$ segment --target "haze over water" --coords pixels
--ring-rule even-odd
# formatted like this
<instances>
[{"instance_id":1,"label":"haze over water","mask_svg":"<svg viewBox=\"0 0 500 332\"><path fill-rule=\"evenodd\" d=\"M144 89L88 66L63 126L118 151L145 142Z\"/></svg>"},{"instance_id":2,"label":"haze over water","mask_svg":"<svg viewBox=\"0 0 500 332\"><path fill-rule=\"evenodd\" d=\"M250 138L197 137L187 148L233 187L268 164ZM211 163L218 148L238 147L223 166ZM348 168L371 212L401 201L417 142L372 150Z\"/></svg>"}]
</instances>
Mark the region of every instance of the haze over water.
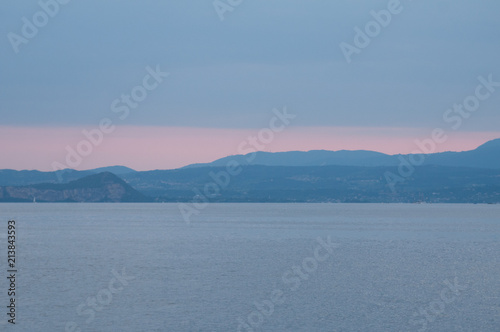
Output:
<instances>
[{"instance_id":1,"label":"haze over water","mask_svg":"<svg viewBox=\"0 0 500 332\"><path fill-rule=\"evenodd\" d=\"M212 204L188 225L183 222L176 204L3 204L1 215L4 220L15 218L17 222L18 264L17 324L11 331L64 331L66 324L72 322L84 331L238 331L249 331L252 322L255 331L417 331L425 327L425 331L497 331L500 325L500 243L500 205L356 204ZM101 302L100 311L85 302L94 297ZM281 298L271 309L264 306L279 293ZM2 229L0 240L4 248L7 232ZM7 289L6 278L0 280L1 289ZM321 241L335 245L321 246ZM126 279L116 281L117 274ZM5 316L0 325L7 325Z\"/></svg>"}]
</instances>

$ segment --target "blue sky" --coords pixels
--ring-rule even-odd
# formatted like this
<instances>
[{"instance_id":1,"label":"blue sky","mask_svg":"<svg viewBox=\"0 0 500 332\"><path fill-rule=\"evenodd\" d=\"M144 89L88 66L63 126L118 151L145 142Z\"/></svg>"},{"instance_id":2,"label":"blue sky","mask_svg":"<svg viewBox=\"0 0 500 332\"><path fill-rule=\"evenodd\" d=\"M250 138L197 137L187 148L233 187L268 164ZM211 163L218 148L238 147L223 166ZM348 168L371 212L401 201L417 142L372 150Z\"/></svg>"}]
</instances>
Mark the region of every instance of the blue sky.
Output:
<instances>
[{"instance_id":1,"label":"blue sky","mask_svg":"<svg viewBox=\"0 0 500 332\"><path fill-rule=\"evenodd\" d=\"M72 127L93 126L110 113L110 103L143 80L146 66L159 66L171 75L154 91L120 125L135 126L195 127L229 129L261 128L268 120L271 109L285 105L298 116L293 126L306 127L434 128L443 125L442 117L446 109L473 93L478 83L477 77L491 74L500 82L499 56L500 52L500 2L463 0L401 1L402 12L392 16L391 22L348 64L339 46L341 42L353 43L355 27L363 28L372 18L369 11L386 9L389 1L350 1L244 0L220 20L212 1L117 1L73 0L59 8L59 12L15 53L7 35L11 33L21 34L23 16L30 20L41 8L37 1L26 0L21 2L3 1L0 5L0 34L4 36L0 43L0 101L1 127ZM481 108L460 127L459 132L498 132L500 91L481 104Z\"/></svg>"}]
</instances>

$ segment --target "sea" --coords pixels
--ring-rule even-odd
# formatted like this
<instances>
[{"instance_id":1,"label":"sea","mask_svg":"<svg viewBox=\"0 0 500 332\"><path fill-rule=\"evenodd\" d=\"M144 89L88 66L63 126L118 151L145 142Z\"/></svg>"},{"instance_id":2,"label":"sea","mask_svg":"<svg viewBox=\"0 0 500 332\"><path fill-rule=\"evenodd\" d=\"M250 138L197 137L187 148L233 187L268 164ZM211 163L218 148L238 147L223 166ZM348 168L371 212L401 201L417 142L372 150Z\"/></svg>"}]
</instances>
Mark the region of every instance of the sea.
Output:
<instances>
[{"instance_id":1,"label":"sea","mask_svg":"<svg viewBox=\"0 0 500 332\"><path fill-rule=\"evenodd\" d=\"M446 204L208 204L192 208L189 222L180 212L185 206L174 203L139 204L77 204L10 203L0 206L0 331L146 331L305 331L500 331L500 205ZM8 244L8 220L15 220L15 241ZM13 268L7 265L9 255L16 257ZM9 315L12 311L11 299L15 300L14 321ZM14 242L15 250L7 249Z\"/></svg>"}]
</instances>

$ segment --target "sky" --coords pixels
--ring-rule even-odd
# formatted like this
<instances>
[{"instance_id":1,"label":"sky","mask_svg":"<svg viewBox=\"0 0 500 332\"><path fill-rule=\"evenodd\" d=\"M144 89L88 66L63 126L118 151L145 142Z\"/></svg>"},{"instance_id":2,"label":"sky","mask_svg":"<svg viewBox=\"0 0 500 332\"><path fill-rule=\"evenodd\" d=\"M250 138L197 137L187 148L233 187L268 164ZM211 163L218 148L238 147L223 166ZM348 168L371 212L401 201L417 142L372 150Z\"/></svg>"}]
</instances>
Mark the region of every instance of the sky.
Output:
<instances>
[{"instance_id":1,"label":"sky","mask_svg":"<svg viewBox=\"0 0 500 332\"><path fill-rule=\"evenodd\" d=\"M258 139L255 149L265 151L365 149L394 154L418 151L419 143L433 138L433 131L441 130L447 138L436 143L433 152L470 150L491 139L500 138L500 19L500 2L493 0L354 1L350 0L215 0L145 0L141 1L95 0L26 0L21 2L3 1L0 6L0 168L51 170L65 166L79 170L121 164L139 170L174 168L197 162L207 162L240 152L239 147L253 137ZM284 111L291 115L275 131L269 126L276 114Z\"/></svg>"}]
</instances>

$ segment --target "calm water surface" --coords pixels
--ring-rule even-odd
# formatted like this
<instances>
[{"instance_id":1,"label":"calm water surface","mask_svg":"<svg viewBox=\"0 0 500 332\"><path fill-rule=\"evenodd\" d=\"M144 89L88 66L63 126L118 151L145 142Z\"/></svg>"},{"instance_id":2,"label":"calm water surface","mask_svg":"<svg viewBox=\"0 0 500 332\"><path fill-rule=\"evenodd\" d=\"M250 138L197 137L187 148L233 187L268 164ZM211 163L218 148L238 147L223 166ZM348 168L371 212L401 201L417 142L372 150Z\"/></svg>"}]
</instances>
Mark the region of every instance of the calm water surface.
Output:
<instances>
[{"instance_id":1,"label":"calm water surface","mask_svg":"<svg viewBox=\"0 0 500 332\"><path fill-rule=\"evenodd\" d=\"M176 204L0 204L0 271L1 331L257 331L500 331L500 205L356 204L212 204L186 225ZM16 325L7 324L7 222L10 218L17 221L17 310Z\"/></svg>"}]
</instances>

